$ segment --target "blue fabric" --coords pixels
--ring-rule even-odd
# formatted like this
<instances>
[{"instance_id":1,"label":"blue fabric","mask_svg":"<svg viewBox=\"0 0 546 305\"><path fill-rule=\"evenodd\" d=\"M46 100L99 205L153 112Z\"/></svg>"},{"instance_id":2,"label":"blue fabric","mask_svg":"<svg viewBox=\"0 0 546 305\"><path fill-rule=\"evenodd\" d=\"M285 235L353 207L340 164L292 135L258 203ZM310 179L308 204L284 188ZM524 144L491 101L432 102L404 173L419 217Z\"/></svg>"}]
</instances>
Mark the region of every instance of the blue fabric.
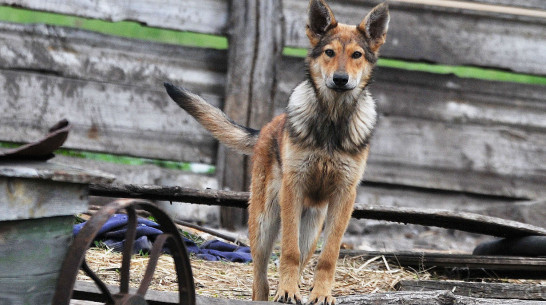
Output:
<instances>
[{"instance_id":1,"label":"blue fabric","mask_svg":"<svg viewBox=\"0 0 546 305\"><path fill-rule=\"evenodd\" d=\"M135 240L133 248L133 254L136 254L141 252L141 251L145 253L150 252L152 248L152 243L148 238L147 236L141 236ZM124 247L125 241L125 239L119 240L111 239L107 239L102 242L109 248L112 249L117 252L122 252Z\"/></svg>"},{"instance_id":2,"label":"blue fabric","mask_svg":"<svg viewBox=\"0 0 546 305\"><path fill-rule=\"evenodd\" d=\"M196 254L199 258L212 261L224 260L234 262L239 262L244 263L251 262L252 260L249 247L241 247L231 244L227 243L217 240L210 240L201 245L199 253Z\"/></svg>"},{"instance_id":3,"label":"blue fabric","mask_svg":"<svg viewBox=\"0 0 546 305\"><path fill-rule=\"evenodd\" d=\"M187 251L204 260L215 261L225 260L226 261L247 263L252 261L249 247L241 247L217 240L207 241L199 247L192 241L186 238L183 238ZM122 252L125 239L125 235L127 231L128 216L124 214L115 214L108 220L98 232L96 240L100 240L107 246L115 251ZM151 251L152 244L156 237L164 232L158 229L159 225L154 222L144 218L138 217L137 221L136 238L133 249L133 253L146 252ZM86 223L86 222L74 225L72 234L77 235ZM166 247L163 252L169 252Z\"/></svg>"},{"instance_id":4,"label":"blue fabric","mask_svg":"<svg viewBox=\"0 0 546 305\"><path fill-rule=\"evenodd\" d=\"M111 216L99 231L98 236L110 231L115 228L119 228L127 225L128 221L128 216L125 214L115 214ZM146 226L156 228L160 226L156 223L143 217L137 217L137 224L143 224ZM85 222L78 224L74 225L73 230L74 235L78 234L83 227L87 222Z\"/></svg>"}]
</instances>

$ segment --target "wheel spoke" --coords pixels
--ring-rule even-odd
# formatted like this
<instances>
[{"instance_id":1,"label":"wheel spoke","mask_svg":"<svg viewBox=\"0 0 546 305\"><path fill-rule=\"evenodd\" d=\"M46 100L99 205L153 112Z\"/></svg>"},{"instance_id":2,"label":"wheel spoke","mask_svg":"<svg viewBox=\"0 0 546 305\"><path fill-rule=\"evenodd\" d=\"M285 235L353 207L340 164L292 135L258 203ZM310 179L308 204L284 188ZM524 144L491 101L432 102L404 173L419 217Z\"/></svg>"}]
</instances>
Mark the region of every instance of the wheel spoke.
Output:
<instances>
[{"instance_id":1,"label":"wheel spoke","mask_svg":"<svg viewBox=\"0 0 546 305\"><path fill-rule=\"evenodd\" d=\"M195 305L195 291L194 284L189 257L182 238L176 226L168 216L161 210L158 207L151 205L146 206L146 210L154 215L155 219L161 226L162 232L170 233L174 236L169 242L169 248L174 261L178 280L179 296L179 304Z\"/></svg>"},{"instance_id":2,"label":"wheel spoke","mask_svg":"<svg viewBox=\"0 0 546 305\"><path fill-rule=\"evenodd\" d=\"M87 263L85 259L84 258L83 264L82 262L81 268L87 276L89 276L95 283L99 290L100 290L107 300L106 303L110 304L114 304L114 300L111 294L106 285L90 268Z\"/></svg>"},{"instance_id":3,"label":"wheel spoke","mask_svg":"<svg viewBox=\"0 0 546 305\"><path fill-rule=\"evenodd\" d=\"M130 264L133 251L133 247L136 235L137 222L137 218L135 208L132 206L128 206L126 207L128 218L128 228L125 237L125 242L122 257L122 261L120 281L120 293L125 294L129 293L130 268Z\"/></svg>"},{"instance_id":4,"label":"wheel spoke","mask_svg":"<svg viewBox=\"0 0 546 305\"><path fill-rule=\"evenodd\" d=\"M149 256L148 264L142 281L137 291L137 294L143 297L146 293L153 278L153 275L155 271L159 257L165 244L169 238L173 238L171 234L162 234L157 236L154 242L153 247Z\"/></svg>"}]
</instances>

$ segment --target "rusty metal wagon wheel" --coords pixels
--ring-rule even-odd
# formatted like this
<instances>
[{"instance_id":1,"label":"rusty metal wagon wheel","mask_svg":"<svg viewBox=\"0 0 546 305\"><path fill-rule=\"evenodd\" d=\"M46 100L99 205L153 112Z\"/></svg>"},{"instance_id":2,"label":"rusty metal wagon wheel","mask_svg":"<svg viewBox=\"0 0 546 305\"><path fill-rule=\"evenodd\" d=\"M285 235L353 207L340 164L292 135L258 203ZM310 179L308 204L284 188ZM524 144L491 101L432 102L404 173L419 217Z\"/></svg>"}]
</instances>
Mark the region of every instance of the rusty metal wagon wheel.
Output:
<instances>
[{"instance_id":1,"label":"rusty metal wagon wheel","mask_svg":"<svg viewBox=\"0 0 546 305\"><path fill-rule=\"evenodd\" d=\"M77 275L80 268L95 282L102 294L102 302L116 305L147 304L144 297L152 280L154 271L163 248L165 246L169 249L174 260L178 280L179 298L179 304L190 305L195 305L195 294L194 283L189 258L182 239L175 225L165 213L155 206L151 204L124 199L113 202L105 206L91 217L75 238L69 249L62 266L52 304L61 305L69 305L72 296ZM125 237L126 239L122 254L122 263L120 271L120 283L119 292L115 293L110 292L107 286L88 266L85 259L86 252L102 227L111 216L122 210L126 210L128 217L128 229ZM139 287L136 291L129 291L130 265L134 241L136 234L137 222L136 207L149 212L155 219L164 233L156 237L154 244L150 253L148 265Z\"/></svg>"}]
</instances>

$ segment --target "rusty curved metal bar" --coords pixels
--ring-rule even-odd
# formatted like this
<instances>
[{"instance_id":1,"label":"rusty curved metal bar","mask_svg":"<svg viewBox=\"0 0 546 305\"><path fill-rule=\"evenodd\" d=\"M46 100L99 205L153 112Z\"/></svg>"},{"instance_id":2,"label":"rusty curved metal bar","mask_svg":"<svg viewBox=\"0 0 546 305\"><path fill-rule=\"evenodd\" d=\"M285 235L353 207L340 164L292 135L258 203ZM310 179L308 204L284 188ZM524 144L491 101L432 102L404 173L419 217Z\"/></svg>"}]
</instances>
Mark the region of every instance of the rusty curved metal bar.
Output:
<instances>
[{"instance_id":1,"label":"rusty curved metal bar","mask_svg":"<svg viewBox=\"0 0 546 305\"><path fill-rule=\"evenodd\" d=\"M107 301L107 303L114 303L114 299L111 294L106 285L90 268L87 263L85 259L84 258L81 268L84 272L88 276L92 279L101 292L105 297Z\"/></svg>"},{"instance_id":2,"label":"rusty curved metal bar","mask_svg":"<svg viewBox=\"0 0 546 305\"><path fill-rule=\"evenodd\" d=\"M81 230L72 243L62 265L60 274L52 304L61 305L69 305L72 295L77 275L80 268L92 279L103 294L103 299L108 304L118 305L147 304L144 296L150 285L161 251L165 245L169 248L174 261L178 279L179 297L179 304L195 305L195 290L189 257L182 239L175 224L163 211L151 204L128 199L120 199L105 206L94 215ZM128 229L126 235L126 242L124 246L121 270L120 289L119 293L112 294L107 287L87 265L85 261L85 253L96 237L99 231L109 218L120 210L126 210L129 218ZM130 272L129 270L137 223L136 208L147 211L154 216L161 229L165 233L158 236L155 241L145 275L136 293L132 292L129 288Z\"/></svg>"},{"instance_id":3,"label":"rusty curved metal bar","mask_svg":"<svg viewBox=\"0 0 546 305\"><path fill-rule=\"evenodd\" d=\"M157 265L158 260L162 250L164 246L169 238L173 238L171 234L162 234L155 238L152 250L149 256L149 259L147 267L141 283L137 291L137 295L143 296L145 295L153 278L153 274Z\"/></svg>"},{"instance_id":4,"label":"rusty curved metal bar","mask_svg":"<svg viewBox=\"0 0 546 305\"><path fill-rule=\"evenodd\" d=\"M122 264L120 272L120 294L129 294L130 269L130 265L131 259L133 252L133 248L136 235L137 223L137 217L135 208L131 204L125 208L127 212L128 218L128 228L125 237L125 241L123 250L122 255Z\"/></svg>"}]
</instances>

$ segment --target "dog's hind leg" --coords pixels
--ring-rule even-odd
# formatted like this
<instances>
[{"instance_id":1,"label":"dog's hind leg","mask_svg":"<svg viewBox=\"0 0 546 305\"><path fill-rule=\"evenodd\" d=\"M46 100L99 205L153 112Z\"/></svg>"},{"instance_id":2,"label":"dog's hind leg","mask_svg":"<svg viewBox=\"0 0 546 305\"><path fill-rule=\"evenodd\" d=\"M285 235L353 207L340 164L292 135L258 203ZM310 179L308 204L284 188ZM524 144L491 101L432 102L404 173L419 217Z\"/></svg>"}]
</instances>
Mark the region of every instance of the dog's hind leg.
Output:
<instances>
[{"instance_id":1,"label":"dog's hind leg","mask_svg":"<svg viewBox=\"0 0 546 305\"><path fill-rule=\"evenodd\" d=\"M252 299L256 301L267 301L269 296L269 286L267 276L268 264L272 251L273 245L278 235L280 228L280 208L278 202L279 183L275 183L275 181L270 181L261 187L253 185L250 201L249 210L249 234L252 258L253 258L253 286Z\"/></svg>"}]
</instances>

